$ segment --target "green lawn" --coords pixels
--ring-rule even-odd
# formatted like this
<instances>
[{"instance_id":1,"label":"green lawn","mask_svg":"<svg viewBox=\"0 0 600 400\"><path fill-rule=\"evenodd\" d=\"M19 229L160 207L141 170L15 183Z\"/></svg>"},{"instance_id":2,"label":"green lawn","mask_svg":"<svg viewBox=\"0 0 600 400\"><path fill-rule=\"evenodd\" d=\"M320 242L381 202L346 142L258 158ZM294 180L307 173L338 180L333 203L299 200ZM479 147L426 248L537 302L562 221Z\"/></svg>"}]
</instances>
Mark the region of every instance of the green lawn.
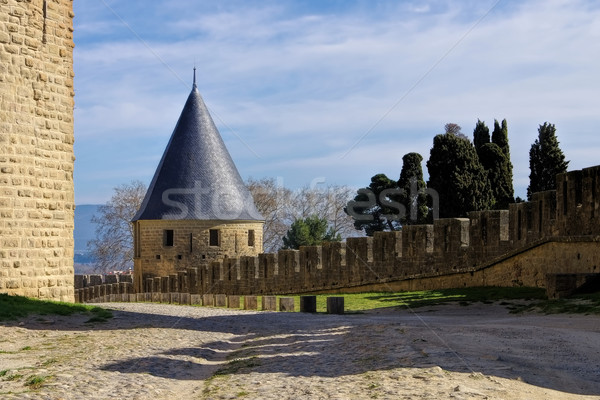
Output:
<instances>
[{"instance_id":1,"label":"green lawn","mask_svg":"<svg viewBox=\"0 0 600 400\"><path fill-rule=\"evenodd\" d=\"M66 303L51 301L45 301L19 296L12 296L5 294L0 294L0 320L12 320L25 317L32 314L39 315L71 315L75 313L82 313L90 316L89 322L101 322L113 316L110 311L97 307L80 304Z\"/></svg>"},{"instance_id":2,"label":"green lawn","mask_svg":"<svg viewBox=\"0 0 600 400\"><path fill-rule=\"evenodd\" d=\"M475 302L491 303L495 301L520 299L535 300L545 300L545 289L531 288L476 287L474 288L448 289L404 292L375 292L348 294L323 294L317 295L317 312L326 312L326 298L333 296L344 296L345 312L358 312L380 308L390 307L405 308L414 308L458 302L464 305ZM299 309L300 296L295 296L296 308Z\"/></svg>"},{"instance_id":3,"label":"green lawn","mask_svg":"<svg viewBox=\"0 0 600 400\"><path fill-rule=\"evenodd\" d=\"M356 313L379 308L393 307L398 309L415 308L453 303L457 303L465 306L479 302L486 304L496 302L505 306L514 313L529 311L547 313L567 313L600 314L600 293L575 296L567 299L553 300L547 300L544 289L525 287L476 287L472 288L432 290L405 292L378 292L347 294L323 294L317 295L317 312L326 312L326 298L332 296L344 296L345 311L349 313ZM299 310L300 296L288 296L295 298L296 310Z\"/></svg>"}]
</instances>

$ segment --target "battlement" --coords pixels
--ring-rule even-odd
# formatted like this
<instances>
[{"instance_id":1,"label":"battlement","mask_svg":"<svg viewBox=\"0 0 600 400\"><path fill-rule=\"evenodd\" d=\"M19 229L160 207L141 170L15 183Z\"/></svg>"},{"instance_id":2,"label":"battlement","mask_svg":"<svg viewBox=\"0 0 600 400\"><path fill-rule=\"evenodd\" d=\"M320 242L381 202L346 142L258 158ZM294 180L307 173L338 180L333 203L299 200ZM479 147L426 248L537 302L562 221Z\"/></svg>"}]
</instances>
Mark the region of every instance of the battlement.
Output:
<instances>
[{"instance_id":1,"label":"battlement","mask_svg":"<svg viewBox=\"0 0 600 400\"><path fill-rule=\"evenodd\" d=\"M289 294L365 287L369 285L391 286L400 281L416 281L426 279L434 286L491 285L528 285L545 287L547 273L597 273L600 257L595 250L600 232L596 186L600 177L600 166L557 175L558 190L535 193L531 201L510 205L509 209L472 212L465 218L438 219L431 225L405 226L400 232L376 232L373 237L348 238L345 243L326 243L321 246L302 247L298 250L282 250L275 254L261 254L255 257L226 258L200 267L183 269L167 277L145 276L141 285L135 288L135 292L183 292L196 294L221 293L235 295Z\"/></svg>"}]
</instances>

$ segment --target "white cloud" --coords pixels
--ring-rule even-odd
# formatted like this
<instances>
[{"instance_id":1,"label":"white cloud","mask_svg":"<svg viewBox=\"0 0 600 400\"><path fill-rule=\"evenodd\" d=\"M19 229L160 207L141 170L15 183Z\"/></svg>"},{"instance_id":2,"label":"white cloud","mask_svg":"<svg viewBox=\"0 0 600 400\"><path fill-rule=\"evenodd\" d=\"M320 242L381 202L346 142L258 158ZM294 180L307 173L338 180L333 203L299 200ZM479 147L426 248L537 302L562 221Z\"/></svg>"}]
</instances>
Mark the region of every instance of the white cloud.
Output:
<instances>
[{"instance_id":1,"label":"white cloud","mask_svg":"<svg viewBox=\"0 0 600 400\"><path fill-rule=\"evenodd\" d=\"M496 3L439 1L406 3L382 2L368 11L352 4L343 10L293 10L297 3L236 3L232 5L207 6L195 12L196 2L168 2L163 15L155 15L140 2L111 4L130 14L141 33L158 30L166 35L141 35L151 50L129 33L83 42L76 47L76 133L80 141L101 137L124 146L147 146L144 140L167 141L191 87L191 68L195 62L198 68L198 85L243 175L268 176L287 173L299 182L303 173L332 176L339 172L339 181L355 180L357 186L366 186L371 175L386 170L399 175L401 156L408 151L419 151L426 160L433 136L442 131L445 122L458 122L469 136L478 117L493 125L493 119L508 119L516 186L522 196L528 173L528 151L541 122L555 122L568 159L578 158L571 166L596 164L594 151L586 144L593 143L598 119L600 82L596 73L600 58L600 10L585 1L549 1L501 2L473 29L474 23ZM82 9L86 39L97 29L114 24L114 16L105 12L97 22ZM362 172L350 172L353 164L340 161L338 156L347 152L369 129L374 128L349 154L356 156ZM77 155L82 180L94 166L86 164L86 152ZM261 158L255 156L236 137L241 137Z\"/></svg>"}]
</instances>

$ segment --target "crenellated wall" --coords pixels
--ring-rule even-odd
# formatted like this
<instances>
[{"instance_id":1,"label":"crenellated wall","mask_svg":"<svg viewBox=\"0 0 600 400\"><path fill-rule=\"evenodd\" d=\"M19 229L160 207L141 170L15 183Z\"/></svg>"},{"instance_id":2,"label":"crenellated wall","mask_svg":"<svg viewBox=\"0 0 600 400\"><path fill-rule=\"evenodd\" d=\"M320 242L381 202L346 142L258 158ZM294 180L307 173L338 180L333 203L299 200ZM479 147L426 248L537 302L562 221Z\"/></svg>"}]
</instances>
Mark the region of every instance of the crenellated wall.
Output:
<instances>
[{"instance_id":1,"label":"crenellated wall","mask_svg":"<svg viewBox=\"0 0 600 400\"><path fill-rule=\"evenodd\" d=\"M535 193L530 202L511 204L509 210L470 212L467 218L436 219L433 225L406 226L399 232L376 232L373 237L348 238L346 243L326 243L322 246L309 246L294 250L283 250L275 254L261 254L255 257L228 258L195 268L188 268L166 277L147 277L142 284L141 292L174 292L198 294L221 293L232 295L285 294L326 291L407 290L491 285L512 286L523 285L545 287L547 274L591 274L600 272L600 225L596 190L600 177L600 166L557 175L558 190Z\"/></svg>"}]
</instances>

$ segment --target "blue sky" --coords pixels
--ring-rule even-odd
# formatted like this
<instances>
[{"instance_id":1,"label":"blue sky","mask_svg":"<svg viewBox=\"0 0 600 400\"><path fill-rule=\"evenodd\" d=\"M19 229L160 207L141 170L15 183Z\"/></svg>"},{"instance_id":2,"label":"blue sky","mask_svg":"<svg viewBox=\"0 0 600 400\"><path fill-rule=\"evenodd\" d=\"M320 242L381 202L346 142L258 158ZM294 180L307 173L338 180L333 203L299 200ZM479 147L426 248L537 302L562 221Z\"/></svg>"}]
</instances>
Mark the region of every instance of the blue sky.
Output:
<instances>
[{"instance_id":1,"label":"blue sky","mask_svg":"<svg viewBox=\"0 0 600 400\"><path fill-rule=\"evenodd\" d=\"M75 0L75 102L76 204L102 203L109 199L115 186L137 179L149 183L192 86L192 67L197 66L197 85L243 178L275 177L292 189L317 181L363 188L377 172L398 179L404 153L417 151L427 160L434 136L449 122L457 123L470 138L478 118L492 128L494 119L507 119L516 194L525 198L529 172L528 151L537 135L537 127L546 121L556 124L559 142L573 170L599 164L600 136L600 5L593 1L564 0L516 1L509 0L361 1L241 1Z\"/></svg>"}]
</instances>

